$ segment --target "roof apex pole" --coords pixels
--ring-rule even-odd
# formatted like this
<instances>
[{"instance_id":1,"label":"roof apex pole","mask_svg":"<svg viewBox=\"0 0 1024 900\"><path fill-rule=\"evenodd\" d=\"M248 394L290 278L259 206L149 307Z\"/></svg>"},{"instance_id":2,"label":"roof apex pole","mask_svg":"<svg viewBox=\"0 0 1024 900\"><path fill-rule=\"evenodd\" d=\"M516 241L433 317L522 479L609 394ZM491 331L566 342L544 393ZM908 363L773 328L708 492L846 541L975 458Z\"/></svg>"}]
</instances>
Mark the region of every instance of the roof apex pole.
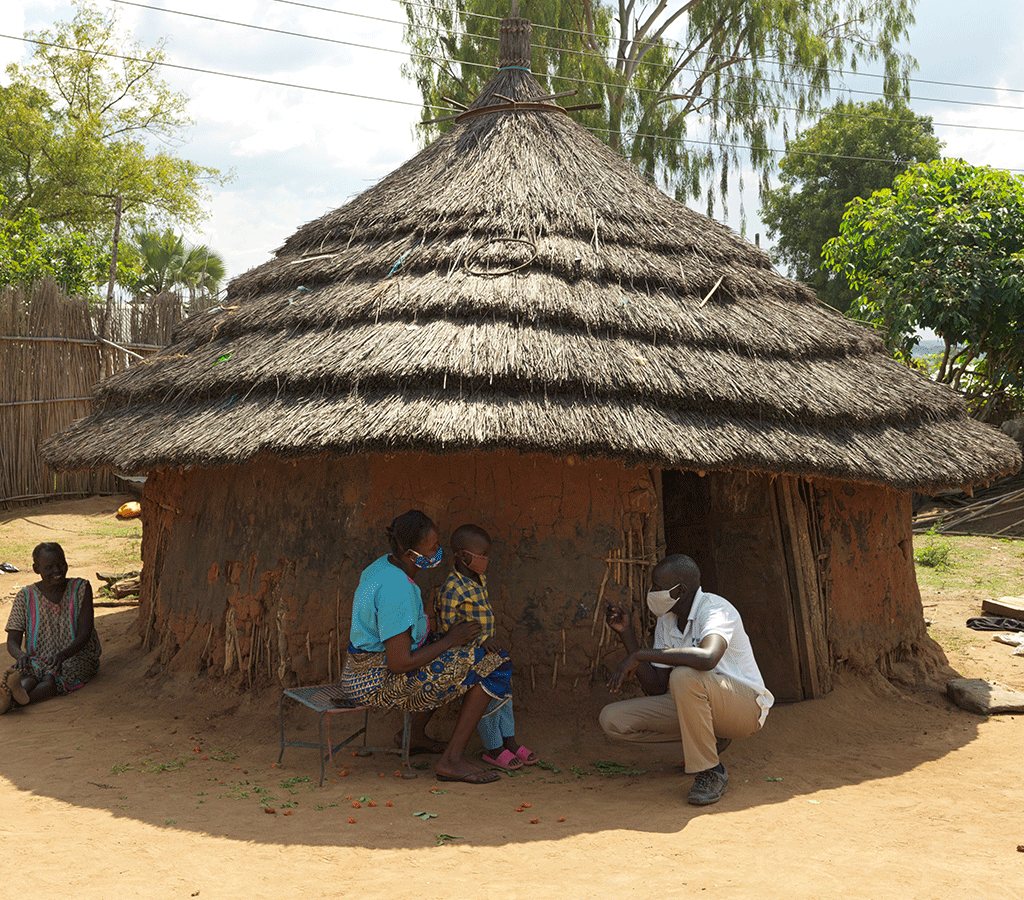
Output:
<instances>
[{"instance_id":1,"label":"roof apex pole","mask_svg":"<svg viewBox=\"0 0 1024 900\"><path fill-rule=\"evenodd\" d=\"M501 21L499 32L499 69L514 66L522 67L529 70L531 63L531 25L528 19L516 17L507 17Z\"/></svg>"}]
</instances>

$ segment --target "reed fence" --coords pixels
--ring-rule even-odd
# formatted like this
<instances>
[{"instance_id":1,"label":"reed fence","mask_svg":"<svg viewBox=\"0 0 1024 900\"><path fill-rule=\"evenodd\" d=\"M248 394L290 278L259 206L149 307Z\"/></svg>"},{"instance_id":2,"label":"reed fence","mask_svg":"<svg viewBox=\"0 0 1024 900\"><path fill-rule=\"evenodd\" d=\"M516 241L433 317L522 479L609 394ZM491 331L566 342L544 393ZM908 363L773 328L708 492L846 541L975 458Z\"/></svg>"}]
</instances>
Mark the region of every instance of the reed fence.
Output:
<instances>
[{"instance_id":1,"label":"reed fence","mask_svg":"<svg viewBox=\"0 0 1024 900\"><path fill-rule=\"evenodd\" d=\"M47 437L87 414L95 383L145 358L168 342L174 325L181 317L181 301L175 294L166 294L142 304L116 303L109 329L110 340L101 341L95 330L94 312L87 297L67 297L52 282L42 282L27 288L0 289L0 508L9 508L15 504L64 496L121 491L124 487L110 470L54 474L39 457L38 446Z\"/></svg>"}]
</instances>

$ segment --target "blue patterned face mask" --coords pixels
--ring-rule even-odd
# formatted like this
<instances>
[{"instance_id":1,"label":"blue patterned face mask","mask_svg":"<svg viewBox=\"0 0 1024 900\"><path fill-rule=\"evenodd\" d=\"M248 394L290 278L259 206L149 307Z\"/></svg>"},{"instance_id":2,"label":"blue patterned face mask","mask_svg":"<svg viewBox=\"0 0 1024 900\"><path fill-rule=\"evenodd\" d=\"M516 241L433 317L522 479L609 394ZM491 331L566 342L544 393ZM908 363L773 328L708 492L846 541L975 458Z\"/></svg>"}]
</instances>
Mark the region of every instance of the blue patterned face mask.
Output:
<instances>
[{"instance_id":1,"label":"blue patterned face mask","mask_svg":"<svg viewBox=\"0 0 1024 900\"><path fill-rule=\"evenodd\" d=\"M420 554L416 554L413 560L414 565L420 569L432 569L439 565L443 557L443 547L439 546L436 552L432 557L428 558Z\"/></svg>"}]
</instances>

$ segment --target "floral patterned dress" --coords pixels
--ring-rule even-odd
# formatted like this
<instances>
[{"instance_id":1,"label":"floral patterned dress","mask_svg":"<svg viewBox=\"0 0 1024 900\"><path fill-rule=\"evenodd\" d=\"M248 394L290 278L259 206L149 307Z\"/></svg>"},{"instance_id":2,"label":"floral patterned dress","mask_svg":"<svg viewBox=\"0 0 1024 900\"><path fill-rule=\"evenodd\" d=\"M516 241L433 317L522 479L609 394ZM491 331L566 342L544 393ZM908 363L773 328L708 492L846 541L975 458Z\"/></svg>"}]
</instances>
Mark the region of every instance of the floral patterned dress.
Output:
<instances>
[{"instance_id":1,"label":"floral patterned dress","mask_svg":"<svg viewBox=\"0 0 1024 900\"><path fill-rule=\"evenodd\" d=\"M36 585L25 586L17 595L6 627L6 631L19 631L25 633L25 646L30 658L28 671L39 680L53 674L59 694L66 694L81 687L93 677L98 670L101 652L100 642L95 629L83 649L63 662L60 673L53 672L48 660L74 642L80 609L90 582L79 578L68 578L64 594L58 603L51 602Z\"/></svg>"},{"instance_id":2,"label":"floral patterned dress","mask_svg":"<svg viewBox=\"0 0 1024 900\"><path fill-rule=\"evenodd\" d=\"M348 698L364 705L413 711L433 709L456 699L478 683L493 698L509 697L512 665L505 653L488 653L477 646L455 646L425 665L406 673L393 673L388 668L384 641L406 630L410 631L413 650L427 642L427 618L424 612L420 590L405 573L382 556L363 572L354 598L350 643L340 682Z\"/></svg>"}]
</instances>

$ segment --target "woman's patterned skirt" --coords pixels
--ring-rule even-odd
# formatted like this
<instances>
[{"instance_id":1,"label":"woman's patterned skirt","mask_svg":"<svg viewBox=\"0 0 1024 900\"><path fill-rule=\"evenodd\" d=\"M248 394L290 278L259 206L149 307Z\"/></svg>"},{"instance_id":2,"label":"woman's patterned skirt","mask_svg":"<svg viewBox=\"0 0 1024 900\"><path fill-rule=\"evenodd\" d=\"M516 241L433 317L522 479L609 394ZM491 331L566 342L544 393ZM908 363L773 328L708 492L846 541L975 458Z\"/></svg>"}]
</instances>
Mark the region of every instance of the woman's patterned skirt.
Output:
<instances>
[{"instance_id":1,"label":"woman's patterned skirt","mask_svg":"<svg viewBox=\"0 0 1024 900\"><path fill-rule=\"evenodd\" d=\"M426 665L406 673L392 673L387 666L385 652L366 652L357 650L350 645L340 683L347 697L358 703L380 708L418 711L437 708L459 697L476 684L480 684L488 695L497 698L509 697L512 663L505 652L489 653L478 647L462 646L451 648Z\"/></svg>"}]
</instances>

